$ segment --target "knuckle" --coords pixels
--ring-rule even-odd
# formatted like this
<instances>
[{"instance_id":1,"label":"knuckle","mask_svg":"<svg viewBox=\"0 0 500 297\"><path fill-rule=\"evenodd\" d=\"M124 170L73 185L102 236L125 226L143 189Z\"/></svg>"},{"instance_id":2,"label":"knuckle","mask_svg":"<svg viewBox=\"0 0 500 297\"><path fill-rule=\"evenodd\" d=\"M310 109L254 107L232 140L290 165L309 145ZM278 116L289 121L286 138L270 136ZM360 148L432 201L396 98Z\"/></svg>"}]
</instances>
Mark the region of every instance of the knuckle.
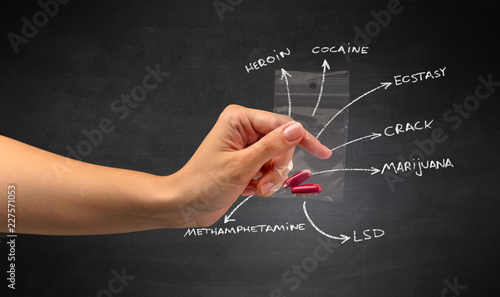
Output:
<instances>
[{"instance_id":1,"label":"knuckle","mask_svg":"<svg viewBox=\"0 0 500 297\"><path fill-rule=\"evenodd\" d=\"M226 107L222 112L218 118L224 121L233 124L238 122L237 120L241 113L244 108L244 107L235 104L231 104Z\"/></svg>"},{"instance_id":2,"label":"knuckle","mask_svg":"<svg viewBox=\"0 0 500 297\"><path fill-rule=\"evenodd\" d=\"M260 145L261 145L263 150L265 151L274 152L276 149L278 145L277 141L273 138L266 138L268 139L263 139L260 141Z\"/></svg>"},{"instance_id":3,"label":"knuckle","mask_svg":"<svg viewBox=\"0 0 500 297\"><path fill-rule=\"evenodd\" d=\"M286 115L280 114L276 114L276 120L278 123L276 124L282 125L292 121L294 121L294 119L293 118Z\"/></svg>"},{"instance_id":4,"label":"knuckle","mask_svg":"<svg viewBox=\"0 0 500 297\"><path fill-rule=\"evenodd\" d=\"M252 164L248 161L252 162L246 158L235 158L226 164L224 171L224 175L221 180L226 184L240 183L246 180L248 174L248 170Z\"/></svg>"},{"instance_id":5,"label":"knuckle","mask_svg":"<svg viewBox=\"0 0 500 297\"><path fill-rule=\"evenodd\" d=\"M239 105L235 104L231 104L227 106L226 106L224 110L223 109L223 114L227 113L231 113L238 110L242 109L243 107Z\"/></svg>"}]
</instances>

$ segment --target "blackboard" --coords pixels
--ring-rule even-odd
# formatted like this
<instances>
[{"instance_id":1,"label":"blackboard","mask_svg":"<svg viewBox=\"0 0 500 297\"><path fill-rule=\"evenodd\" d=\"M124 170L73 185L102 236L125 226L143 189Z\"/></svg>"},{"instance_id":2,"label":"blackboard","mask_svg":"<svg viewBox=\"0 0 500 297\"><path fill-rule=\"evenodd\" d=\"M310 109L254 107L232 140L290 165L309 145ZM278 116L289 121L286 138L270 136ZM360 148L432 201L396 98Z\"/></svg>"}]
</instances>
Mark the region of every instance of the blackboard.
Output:
<instances>
[{"instance_id":1,"label":"blackboard","mask_svg":"<svg viewBox=\"0 0 500 297\"><path fill-rule=\"evenodd\" d=\"M7 235L1 236L2 290L12 296L485 296L498 291L499 261L498 152L500 148L498 123L500 7L496 1L250 1L246 0L194 1L3 1L2 13L0 134L64 156L82 139L82 129L93 129L102 118L112 118L117 127L84 160L91 163L166 175L174 172L187 162L226 105L233 104L273 111L275 70L320 72L325 59L333 71L349 71L350 102L373 90L349 108L349 142L376 133L384 134L376 139L365 138L346 146L346 168L377 169L385 172L347 172L341 201L260 198L238 199L226 216L210 228L221 234L206 230L158 230L117 235L68 237L19 235L16 247L16 291L7 288ZM167 73L148 97L126 114L113 111L110 105L123 94L129 94L148 72L147 67ZM406 170L405 162L418 158L451 163L438 169ZM433 121L430 128L412 131L407 125L427 121ZM338 47L357 47L361 52L345 54ZM384 81L393 83L389 87L378 88ZM276 59L281 51L291 54ZM395 134L396 124L404 126Z\"/></svg>"}]
</instances>

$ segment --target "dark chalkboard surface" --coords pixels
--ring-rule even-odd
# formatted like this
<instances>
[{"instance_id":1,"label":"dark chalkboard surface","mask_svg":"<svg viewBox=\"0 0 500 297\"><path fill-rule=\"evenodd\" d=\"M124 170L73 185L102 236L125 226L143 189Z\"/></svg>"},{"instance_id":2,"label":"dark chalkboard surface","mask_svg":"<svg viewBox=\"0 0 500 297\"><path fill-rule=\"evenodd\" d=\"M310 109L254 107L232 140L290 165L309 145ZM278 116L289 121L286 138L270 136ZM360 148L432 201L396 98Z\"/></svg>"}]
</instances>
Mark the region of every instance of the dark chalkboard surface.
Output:
<instances>
[{"instance_id":1,"label":"dark chalkboard surface","mask_svg":"<svg viewBox=\"0 0 500 297\"><path fill-rule=\"evenodd\" d=\"M18 235L16 247L16 291L7 288L7 235L1 236L2 290L13 296L449 296L485 296L498 293L499 261L498 153L500 149L498 117L500 86L499 56L500 34L500 7L497 1L248 1L66 1L3 1L0 51L1 79L0 134L63 155L78 148L83 129L94 129L104 117L112 120L117 128L83 158L86 162L165 175L175 172L190 158L224 107L232 103L273 111L275 70L321 72L325 58L333 71L349 71L350 102L372 91L349 107L348 141L361 139L346 146L346 168L367 169L372 171L346 171L343 198L336 201L261 198L239 199L224 217L209 229L163 230L104 236L64 237ZM162 71L161 81L136 107L127 109L115 101L134 91L148 71ZM417 174L422 162L439 161L443 167L435 164ZM343 54L340 46L359 52ZM374 139L364 137L374 133L383 135ZM379 88L384 81L393 84Z\"/></svg>"}]
</instances>

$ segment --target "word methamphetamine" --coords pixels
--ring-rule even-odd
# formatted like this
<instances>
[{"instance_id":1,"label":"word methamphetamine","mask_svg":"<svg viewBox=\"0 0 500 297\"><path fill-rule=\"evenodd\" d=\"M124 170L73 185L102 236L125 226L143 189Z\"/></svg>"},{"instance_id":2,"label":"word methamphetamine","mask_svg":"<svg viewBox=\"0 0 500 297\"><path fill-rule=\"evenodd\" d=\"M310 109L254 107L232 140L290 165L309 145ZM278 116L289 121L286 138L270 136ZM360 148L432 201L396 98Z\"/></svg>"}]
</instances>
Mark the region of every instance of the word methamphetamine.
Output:
<instances>
[{"instance_id":1,"label":"word methamphetamine","mask_svg":"<svg viewBox=\"0 0 500 297\"><path fill-rule=\"evenodd\" d=\"M192 228L187 230L183 237L189 236L216 235L214 236L225 235L243 233L266 233L270 232L274 233L278 231L284 232L301 231L305 231L305 223L293 224L287 223L283 225L270 225L262 224L264 225L244 226L231 227L219 228L216 227L212 228Z\"/></svg>"}]
</instances>

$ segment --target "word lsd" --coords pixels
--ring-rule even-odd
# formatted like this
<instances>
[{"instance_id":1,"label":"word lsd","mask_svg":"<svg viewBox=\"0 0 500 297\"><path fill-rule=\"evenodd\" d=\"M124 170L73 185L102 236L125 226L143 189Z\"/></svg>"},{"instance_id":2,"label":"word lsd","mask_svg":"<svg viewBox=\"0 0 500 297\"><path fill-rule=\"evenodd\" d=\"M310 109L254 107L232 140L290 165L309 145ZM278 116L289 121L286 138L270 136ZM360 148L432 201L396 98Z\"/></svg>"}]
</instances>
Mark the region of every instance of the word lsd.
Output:
<instances>
[{"instance_id":1,"label":"word lsd","mask_svg":"<svg viewBox=\"0 0 500 297\"><path fill-rule=\"evenodd\" d=\"M362 232L362 235L357 234L356 231L353 231L353 240L354 242L358 242L370 240L374 238L378 238L384 236L385 232L384 230L378 229L367 229Z\"/></svg>"},{"instance_id":2,"label":"word lsd","mask_svg":"<svg viewBox=\"0 0 500 297\"><path fill-rule=\"evenodd\" d=\"M430 79L436 79L441 77L445 77L445 73L446 67L431 71L427 71L415 73L407 75L400 75L394 76L394 81L397 86L404 84L411 83L415 83Z\"/></svg>"}]
</instances>

